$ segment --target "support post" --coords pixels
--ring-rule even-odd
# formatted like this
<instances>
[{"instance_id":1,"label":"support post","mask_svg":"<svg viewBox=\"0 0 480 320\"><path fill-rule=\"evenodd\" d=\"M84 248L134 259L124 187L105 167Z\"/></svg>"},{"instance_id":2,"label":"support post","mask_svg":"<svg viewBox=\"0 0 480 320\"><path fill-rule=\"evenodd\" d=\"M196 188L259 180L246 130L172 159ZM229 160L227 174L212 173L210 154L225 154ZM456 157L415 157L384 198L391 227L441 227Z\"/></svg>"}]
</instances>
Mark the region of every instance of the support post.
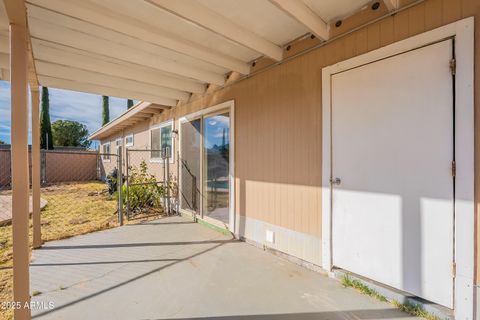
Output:
<instances>
[{"instance_id":1,"label":"support post","mask_svg":"<svg viewBox=\"0 0 480 320\"><path fill-rule=\"evenodd\" d=\"M117 174L118 206L118 222L120 226L123 225L123 181L122 150L122 146L118 146L117 149L117 158L118 164Z\"/></svg>"},{"instance_id":2,"label":"support post","mask_svg":"<svg viewBox=\"0 0 480 320\"><path fill-rule=\"evenodd\" d=\"M37 86L36 88L31 88L31 109L32 145L31 151L32 167L32 215L33 237L33 248L38 248L42 246L41 229L40 204L40 195L41 197L40 188L41 171L40 167L41 165L40 158L40 137L39 114L39 90Z\"/></svg>"},{"instance_id":3,"label":"support post","mask_svg":"<svg viewBox=\"0 0 480 320\"><path fill-rule=\"evenodd\" d=\"M129 189L129 151L127 147L125 151L126 157L125 161L126 165L126 182L125 180L126 188L126 214L127 220L128 220L130 216L130 212Z\"/></svg>"},{"instance_id":4,"label":"support post","mask_svg":"<svg viewBox=\"0 0 480 320\"><path fill-rule=\"evenodd\" d=\"M162 148L161 151L161 157L163 161L163 179L162 183L164 188L163 197L163 203L166 213L168 214L167 202L166 199L166 192L167 188L166 181L166 148Z\"/></svg>"},{"instance_id":5,"label":"support post","mask_svg":"<svg viewBox=\"0 0 480 320\"><path fill-rule=\"evenodd\" d=\"M46 150L40 150L41 166L40 165L41 173L41 183L45 183L47 182L46 169L46 156L47 158Z\"/></svg>"},{"instance_id":6,"label":"support post","mask_svg":"<svg viewBox=\"0 0 480 320\"><path fill-rule=\"evenodd\" d=\"M101 162L100 149L98 145L96 152L96 176L97 180L101 181L101 173L100 160Z\"/></svg>"},{"instance_id":7,"label":"support post","mask_svg":"<svg viewBox=\"0 0 480 320\"><path fill-rule=\"evenodd\" d=\"M180 191L179 187L180 185L180 155L178 149L177 151L176 174L177 185L176 186L176 214L179 215L180 215L179 209L180 207L180 195L179 197Z\"/></svg>"},{"instance_id":8,"label":"support post","mask_svg":"<svg viewBox=\"0 0 480 320\"><path fill-rule=\"evenodd\" d=\"M171 210L170 191L170 169L169 165L170 161L170 148L168 147L166 147L166 170L166 191L167 207L167 211L168 215L171 215Z\"/></svg>"},{"instance_id":9,"label":"support post","mask_svg":"<svg viewBox=\"0 0 480 320\"><path fill-rule=\"evenodd\" d=\"M21 306L14 310L14 318L18 320L31 319L30 309L25 307L30 303L29 286L29 205L29 174L28 151L28 123L27 86L27 32L25 26L10 24L10 67L11 89L11 145L12 155L11 159L12 175L12 226L13 248L13 300Z\"/></svg>"}]
</instances>

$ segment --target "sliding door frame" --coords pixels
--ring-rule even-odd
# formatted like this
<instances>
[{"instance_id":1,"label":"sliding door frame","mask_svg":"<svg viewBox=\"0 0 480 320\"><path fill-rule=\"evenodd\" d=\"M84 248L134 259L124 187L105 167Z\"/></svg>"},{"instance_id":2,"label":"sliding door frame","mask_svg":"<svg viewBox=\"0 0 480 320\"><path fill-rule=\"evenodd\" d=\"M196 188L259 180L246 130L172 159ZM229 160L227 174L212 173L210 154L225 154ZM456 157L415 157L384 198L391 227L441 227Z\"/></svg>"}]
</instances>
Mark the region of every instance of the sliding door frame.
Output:
<instances>
[{"instance_id":1,"label":"sliding door frame","mask_svg":"<svg viewBox=\"0 0 480 320\"><path fill-rule=\"evenodd\" d=\"M234 126L235 122L234 114L234 100L230 100L223 103L197 111L179 118L179 154L182 159L182 149L181 145L182 133L181 128L183 123L198 119L201 120L200 147L200 188L201 192L200 201L200 216L197 217L207 222L226 229L236 234L235 211L235 130ZM204 215L204 180L203 182L204 174L204 122L204 118L209 116L222 114L223 113L229 113L229 119L230 130L229 137L229 221L228 225L220 221ZM195 215L191 210L182 209L181 206L182 201L180 196L180 211L182 214ZM182 190L182 170L180 170L179 185L179 190Z\"/></svg>"},{"instance_id":2,"label":"sliding door frame","mask_svg":"<svg viewBox=\"0 0 480 320\"><path fill-rule=\"evenodd\" d=\"M178 124L179 140L178 138L179 162L179 177L178 181L179 185L179 208L180 212L188 214L198 218L197 212L187 209L183 209L182 206L183 201L181 195L183 177L182 172L182 164L181 160L183 159L182 141L182 124L193 121L198 120L200 121L200 138L199 153L198 155L200 163L200 177L199 175L200 182L199 187L201 192L201 186L203 159L202 155L203 139L203 134L202 136L203 128L203 123L201 114L193 117L186 116L179 119ZM199 215L202 216L203 197L201 195L199 201Z\"/></svg>"}]
</instances>

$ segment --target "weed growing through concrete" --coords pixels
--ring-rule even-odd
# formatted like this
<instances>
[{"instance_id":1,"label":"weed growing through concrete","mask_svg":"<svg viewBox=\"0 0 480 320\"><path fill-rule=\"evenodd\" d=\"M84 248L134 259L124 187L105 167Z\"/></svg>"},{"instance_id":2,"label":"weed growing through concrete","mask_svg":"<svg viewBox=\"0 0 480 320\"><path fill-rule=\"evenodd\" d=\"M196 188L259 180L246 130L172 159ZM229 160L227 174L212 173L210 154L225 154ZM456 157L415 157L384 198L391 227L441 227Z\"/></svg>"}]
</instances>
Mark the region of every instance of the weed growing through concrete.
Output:
<instances>
[{"instance_id":1,"label":"weed growing through concrete","mask_svg":"<svg viewBox=\"0 0 480 320\"><path fill-rule=\"evenodd\" d=\"M37 290L35 290L33 291L31 296L37 296L41 294L41 292Z\"/></svg>"},{"instance_id":2,"label":"weed growing through concrete","mask_svg":"<svg viewBox=\"0 0 480 320\"><path fill-rule=\"evenodd\" d=\"M361 292L362 293L372 297L380 301L384 302L388 302L388 300L383 296L373 289L367 286L361 282L357 280L353 279L348 275L344 275L342 278L341 282L344 287L351 287Z\"/></svg>"},{"instance_id":3,"label":"weed growing through concrete","mask_svg":"<svg viewBox=\"0 0 480 320\"><path fill-rule=\"evenodd\" d=\"M428 320L441 320L440 318L424 310L422 306L418 304L407 303L400 303L399 301L393 300L389 301L387 298L380 294L375 290L369 287L360 281L352 278L348 275L344 275L341 280L342 285L345 287L350 287L355 289L362 293L374 298L380 301L385 302L389 302L393 304L398 309L415 316L424 318Z\"/></svg>"},{"instance_id":4,"label":"weed growing through concrete","mask_svg":"<svg viewBox=\"0 0 480 320\"><path fill-rule=\"evenodd\" d=\"M390 302L399 309L407 313L411 314L415 316L424 318L428 320L440 320L440 318L424 310L421 305L409 303L400 303L399 301L393 300Z\"/></svg>"}]
</instances>

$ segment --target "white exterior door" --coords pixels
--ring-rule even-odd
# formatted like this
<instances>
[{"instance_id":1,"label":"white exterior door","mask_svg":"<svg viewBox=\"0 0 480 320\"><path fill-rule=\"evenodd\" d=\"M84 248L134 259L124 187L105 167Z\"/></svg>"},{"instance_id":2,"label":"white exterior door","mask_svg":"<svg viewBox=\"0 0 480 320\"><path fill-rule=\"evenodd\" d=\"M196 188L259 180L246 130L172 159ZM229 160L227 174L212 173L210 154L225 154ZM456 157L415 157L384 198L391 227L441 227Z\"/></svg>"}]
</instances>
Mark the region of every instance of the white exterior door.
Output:
<instances>
[{"instance_id":1,"label":"white exterior door","mask_svg":"<svg viewBox=\"0 0 480 320\"><path fill-rule=\"evenodd\" d=\"M451 171L453 156L453 96L452 77L449 65L452 55L453 40L447 40L336 74L331 77L332 111L332 177L341 179L340 184L333 184L332 203L332 257L333 265L453 309L453 275L452 271L454 240L454 183Z\"/></svg>"}]
</instances>

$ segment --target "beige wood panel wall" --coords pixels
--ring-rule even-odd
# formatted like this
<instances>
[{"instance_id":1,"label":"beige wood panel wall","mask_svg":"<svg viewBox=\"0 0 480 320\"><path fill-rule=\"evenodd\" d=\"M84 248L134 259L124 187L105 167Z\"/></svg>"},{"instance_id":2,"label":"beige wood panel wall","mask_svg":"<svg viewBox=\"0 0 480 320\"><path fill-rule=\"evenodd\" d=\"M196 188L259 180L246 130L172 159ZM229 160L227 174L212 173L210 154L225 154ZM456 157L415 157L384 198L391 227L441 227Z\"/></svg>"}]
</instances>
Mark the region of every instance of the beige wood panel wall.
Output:
<instances>
[{"instance_id":1,"label":"beige wood panel wall","mask_svg":"<svg viewBox=\"0 0 480 320\"><path fill-rule=\"evenodd\" d=\"M321 177L322 145L321 68L332 64L469 16L476 16L476 76L480 75L480 0L427 0L422 3L341 38L309 53L237 83L166 112L154 118L152 123L158 123L171 118L176 118L231 99L235 99L236 211L251 218L261 220L294 230L321 237ZM476 81L475 106L479 109L480 97L480 83ZM476 125L476 150L480 150L480 128ZM480 186L477 178L477 205L480 210ZM480 123L480 113L476 112L476 124ZM404 0L403 3L411 3L411 0ZM480 174L477 166L476 176Z\"/></svg>"}]
</instances>

